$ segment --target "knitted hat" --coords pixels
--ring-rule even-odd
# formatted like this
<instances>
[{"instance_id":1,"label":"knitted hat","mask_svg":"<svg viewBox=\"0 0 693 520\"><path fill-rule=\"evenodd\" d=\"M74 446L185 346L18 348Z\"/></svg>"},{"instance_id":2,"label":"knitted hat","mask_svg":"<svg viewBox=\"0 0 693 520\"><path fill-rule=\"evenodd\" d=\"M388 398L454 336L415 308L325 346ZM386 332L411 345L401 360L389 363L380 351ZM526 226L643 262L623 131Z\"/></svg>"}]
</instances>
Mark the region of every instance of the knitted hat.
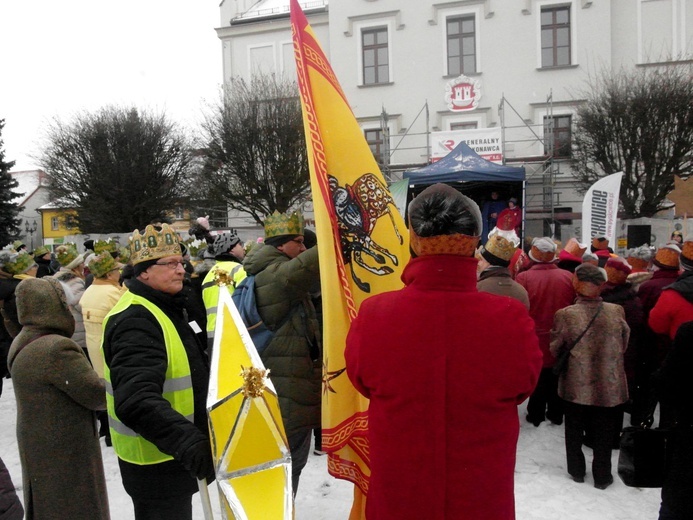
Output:
<instances>
[{"instance_id":1,"label":"knitted hat","mask_svg":"<svg viewBox=\"0 0 693 520\"><path fill-rule=\"evenodd\" d=\"M103 278L110 272L123 266L117 262L110 253L109 251L105 251L100 254L92 257L87 265L91 273L98 278Z\"/></svg>"},{"instance_id":2,"label":"knitted hat","mask_svg":"<svg viewBox=\"0 0 693 520\"><path fill-rule=\"evenodd\" d=\"M657 251L653 260L652 263L661 269L668 270L678 270L680 266L679 261L681 250L677 245L671 243L663 246Z\"/></svg>"},{"instance_id":3,"label":"knitted hat","mask_svg":"<svg viewBox=\"0 0 693 520\"><path fill-rule=\"evenodd\" d=\"M537 237L532 241L532 245L529 254L530 259L538 263L552 263L556 258L557 244L549 237Z\"/></svg>"},{"instance_id":4,"label":"knitted hat","mask_svg":"<svg viewBox=\"0 0 693 520\"><path fill-rule=\"evenodd\" d=\"M599 295L604 284L607 280L607 275L604 269L591 264L582 264L576 268L573 277L573 286L577 294L589 297L595 297Z\"/></svg>"},{"instance_id":5,"label":"knitted hat","mask_svg":"<svg viewBox=\"0 0 693 520\"><path fill-rule=\"evenodd\" d=\"M622 285L626 283L627 277L632 271L631 266L620 257L608 258L604 269L605 269L607 275L608 282L614 285Z\"/></svg>"},{"instance_id":6,"label":"knitted hat","mask_svg":"<svg viewBox=\"0 0 693 520\"><path fill-rule=\"evenodd\" d=\"M626 256L626 260L631 266L635 272L646 270L652 260L653 254L652 249L646 244L639 247L628 250Z\"/></svg>"},{"instance_id":7,"label":"knitted hat","mask_svg":"<svg viewBox=\"0 0 693 520\"><path fill-rule=\"evenodd\" d=\"M34 258L39 258L45 255L46 254L50 253L50 250L45 246L41 246L37 248L36 248L33 253Z\"/></svg>"},{"instance_id":8,"label":"knitted hat","mask_svg":"<svg viewBox=\"0 0 693 520\"><path fill-rule=\"evenodd\" d=\"M685 239L682 245L682 249L680 257L680 263L682 268L687 271L693 271L693 235L688 235Z\"/></svg>"},{"instance_id":9,"label":"knitted hat","mask_svg":"<svg viewBox=\"0 0 693 520\"><path fill-rule=\"evenodd\" d=\"M215 236L213 246L215 256L223 255L227 253L238 244L242 241L240 239L236 234L229 232L225 232Z\"/></svg>"},{"instance_id":10,"label":"knitted hat","mask_svg":"<svg viewBox=\"0 0 693 520\"><path fill-rule=\"evenodd\" d=\"M482 227L481 222L481 213L476 203L449 185L437 183L423 190L409 205L409 217L410 247L413 253L418 256L446 254L470 257L474 255L479 240Z\"/></svg>"},{"instance_id":11,"label":"knitted hat","mask_svg":"<svg viewBox=\"0 0 693 520\"><path fill-rule=\"evenodd\" d=\"M77 251L76 244L72 243L67 243L57 247L56 252L56 258L61 266L67 269L73 269L82 264L84 260L84 256Z\"/></svg>"},{"instance_id":12,"label":"knitted hat","mask_svg":"<svg viewBox=\"0 0 693 520\"><path fill-rule=\"evenodd\" d=\"M10 274L15 275L25 274L29 270L37 264L32 257L26 251L22 251L18 253L12 253L5 261L4 270Z\"/></svg>"},{"instance_id":13,"label":"knitted hat","mask_svg":"<svg viewBox=\"0 0 693 520\"><path fill-rule=\"evenodd\" d=\"M609 240L605 237L596 237L592 239L591 248L592 252L599 250L608 250L609 246Z\"/></svg>"},{"instance_id":14,"label":"knitted hat","mask_svg":"<svg viewBox=\"0 0 693 520\"><path fill-rule=\"evenodd\" d=\"M508 267L516 249L513 244L501 236L497 235L496 236L490 237L487 243L480 248L480 254L489 264L497 266Z\"/></svg>"}]
</instances>

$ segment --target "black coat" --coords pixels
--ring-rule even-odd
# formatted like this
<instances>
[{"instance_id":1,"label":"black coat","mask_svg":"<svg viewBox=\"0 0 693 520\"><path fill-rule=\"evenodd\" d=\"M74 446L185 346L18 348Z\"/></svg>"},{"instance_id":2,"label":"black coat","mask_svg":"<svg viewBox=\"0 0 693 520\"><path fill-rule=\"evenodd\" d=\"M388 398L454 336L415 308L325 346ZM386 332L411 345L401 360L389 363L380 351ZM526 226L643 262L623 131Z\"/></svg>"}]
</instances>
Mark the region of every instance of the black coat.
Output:
<instances>
[{"instance_id":1,"label":"black coat","mask_svg":"<svg viewBox=\"0 0 693 520\"><path fill-rule=\"evenodd\" d=\"M202 440L209 442L206 409L206 401L209 376L209 362L201 342L188 324L190 320L186 310L186 299L183 293L172 296L153 289L136 279L130 279L125 282L130 291L145 298L157 306L171 319L185 347L191 371L194 399L194 424L175 411L162 395L167 359L163 333L155 317L142 306L134 305L109 319L105 330L104 356L110 372L114 395L116 414L124 424L154 444L161 451L178 459L158 464L138 465L119 460L124 487L131 496L141 498L163 498L195 493L198 489L196 481L179 461L186 449Z\"/></svg>"}]
</instances>

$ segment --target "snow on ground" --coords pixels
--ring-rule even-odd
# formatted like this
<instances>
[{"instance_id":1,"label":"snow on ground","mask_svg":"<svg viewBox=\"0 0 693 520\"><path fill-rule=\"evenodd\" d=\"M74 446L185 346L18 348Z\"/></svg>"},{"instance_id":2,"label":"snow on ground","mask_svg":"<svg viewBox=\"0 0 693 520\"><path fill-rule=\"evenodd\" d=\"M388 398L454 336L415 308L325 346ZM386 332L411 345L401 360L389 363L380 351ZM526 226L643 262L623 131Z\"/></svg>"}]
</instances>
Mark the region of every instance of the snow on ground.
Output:
<instances>
[{"instance_id":1,"label":"snow on ground","mask_svg":"<svg viewBox=\"0 0 693 520\"><path fill-rule=\"evenodd\" d=\"M589 471L585 484L574 483L566 473L565 464L563 427L543 423L537 428L524 421L525 405L518 408L521 426L516 469L516 506L517 520L657 520L660 498L660 489L627 488L616 475L617 451L613 452L614 485L603 491L595 489ZM335 479L326 472L326 456L316 456L311 453L308 463L302 474L296 501L296 520L338 520L347 518L352 499L353 487L350 483ZM0 455L7 466L21 498L21 471L15 433L16 407L11 380L5 380L3 394L0 400ZM134 520L131 501L122 486L116 457L112 449L105 446L102 439L105 472L108 488L111 516L113 520ZM193 501L196 520L204 518L197 494ZM209 486L213 506L218 513L216 485ZM588 468L591 462L591 450L585 448Z\"/></svg>"}]
</instances>

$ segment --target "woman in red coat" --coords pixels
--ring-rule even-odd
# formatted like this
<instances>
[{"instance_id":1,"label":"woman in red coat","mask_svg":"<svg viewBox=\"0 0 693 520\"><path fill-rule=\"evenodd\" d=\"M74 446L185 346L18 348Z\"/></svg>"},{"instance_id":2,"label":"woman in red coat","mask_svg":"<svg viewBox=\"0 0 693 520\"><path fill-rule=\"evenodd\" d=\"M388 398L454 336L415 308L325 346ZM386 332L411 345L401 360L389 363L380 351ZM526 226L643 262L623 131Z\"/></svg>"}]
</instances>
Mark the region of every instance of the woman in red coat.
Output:
<instances>
[{"instance_id":1,"label":"woman in red coat","mask_svg":"<svg viewBox=\"0 0 693 520\"><path fill-rule=\"evenodd\" d=\"M369 433L372 472L366 510L368 520L446 519L505 520L514 519L514 470L519 427L517 407L534 389L543 360L531 318L523 304L509 297L477 292L475 250L481 229L480 211L474 202L447 185L431 185L414 200L409 207L411 248L414 256L403 272L404 289L375 296L364 301L348 335L345 355L348 374L357 389L370 400Z\"/></svg>"}]
</instances>

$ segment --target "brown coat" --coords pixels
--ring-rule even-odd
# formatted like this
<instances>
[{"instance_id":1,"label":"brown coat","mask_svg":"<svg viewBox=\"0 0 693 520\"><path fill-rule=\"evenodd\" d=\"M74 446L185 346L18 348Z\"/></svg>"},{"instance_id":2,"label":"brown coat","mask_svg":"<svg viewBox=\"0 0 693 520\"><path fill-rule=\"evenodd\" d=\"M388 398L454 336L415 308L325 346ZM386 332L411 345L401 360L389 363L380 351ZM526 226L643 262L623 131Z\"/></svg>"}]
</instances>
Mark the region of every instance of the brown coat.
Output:
<instances>
[{"instance_id":1,"label":"brown coat","mask_svg":"<svg viewBox=\"0 0 693 520\"><path fill-rule=\"evenodd\" d=\"M625 320L625 313L620 305L603 302L602 310L591 326L571 351L567 371L559 378L558 393L564 400L578 404L605 407L613 407L628 401L628 390L624 364L624 354L628 345L630 330ZM579 297L577 303L556 312L551 337L550 349L554 357L564 344L572 344L587 327L602 299L586 299Z\"/></svg>"},{"instance_id":2,"label":"brown coat","mask_svg":"<svg viewBox=\"0 0 693 520\"><path fill-rule=\"evenodd\" d=\"M510 272L506 267L491 266L481 272L477 284L477 290L481 292L485 292L502 296L507 296L515 299L519 301L529 310L530 304L528 294L525 288L511 278Z\"/></svg>"},{"instance_id":3,"label":"brown coat","mask_svg":"<svg viewBox=\"0 0 693 520\"><path fill-rule=\"evenodd\" d=\"M74 321L65 301L62 289L57 281L49 277L38 279L26 279L18 285L16 292L19 321L24 326L12 344L9 355L9 363L17 404L17 437L23 476L24 505L27 519L110 519L101 453L94 411L105 409L105 386L94 371L82 350L70 337L74 329Z\"/></svg>"}]
</instances>

